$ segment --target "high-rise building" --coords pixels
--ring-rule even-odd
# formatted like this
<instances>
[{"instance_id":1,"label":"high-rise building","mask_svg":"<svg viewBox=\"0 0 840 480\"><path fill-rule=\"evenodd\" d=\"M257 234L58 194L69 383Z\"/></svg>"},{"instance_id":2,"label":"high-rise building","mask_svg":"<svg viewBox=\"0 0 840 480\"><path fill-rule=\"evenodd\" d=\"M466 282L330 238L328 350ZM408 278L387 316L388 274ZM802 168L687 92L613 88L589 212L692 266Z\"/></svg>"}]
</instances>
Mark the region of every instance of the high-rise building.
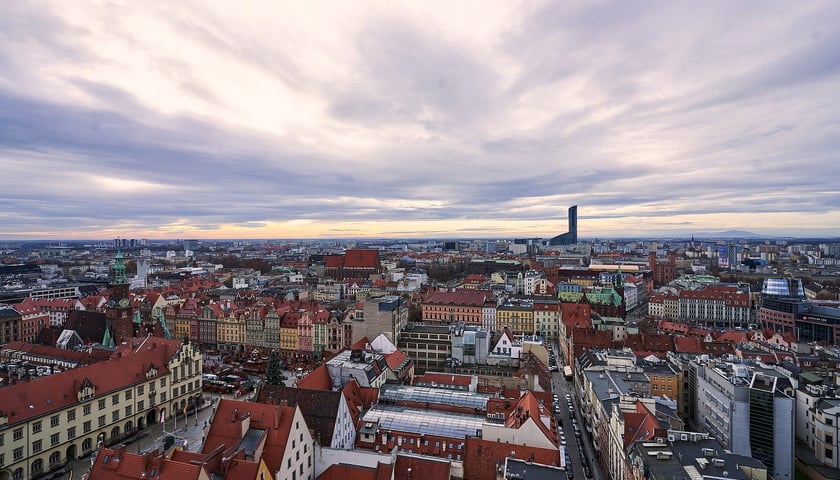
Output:
<instances>
[{"instance_id":1,"label":"high-rise building","mask_svg":"<svg viewBox=\"0 0 840 480\"><path fill-rule=\"evenodd\" d=\"M787 377L770 375L764 373L756 372L751 380L749 392L749 423L751 456L765 464L776 480L793 478L794 458L794 392L791 382Z\"/></svg>"},{"instance_id":2,"label":"high-rise building","mask_svg":"<svg viewBox=\"0 0 840 480\"><path fill-rule=\"evenodd\" d=\"M569 228L568 232L562 234L554 237L549 240L549 245L555 246L558 245L573 245L577 243L577 204L568 209L568 222Z\"/></svg>"}]
</instances>

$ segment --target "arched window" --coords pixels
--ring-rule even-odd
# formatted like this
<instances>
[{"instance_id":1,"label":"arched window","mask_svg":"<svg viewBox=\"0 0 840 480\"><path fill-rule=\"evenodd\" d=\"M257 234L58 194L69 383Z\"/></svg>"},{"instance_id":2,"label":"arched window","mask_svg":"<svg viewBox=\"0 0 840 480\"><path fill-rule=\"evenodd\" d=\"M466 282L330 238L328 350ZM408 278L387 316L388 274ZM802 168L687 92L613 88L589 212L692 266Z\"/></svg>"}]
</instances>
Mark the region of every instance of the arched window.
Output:
<instances>
[{"instance_id":1,"label":"arched window","mask_svg":"<svg viewBox=\"0 0 840 480\"><path fill-rule=\"evenodd\" d=\"M32 462L31 467L31 473L34 474L38 473L42 471L43 471L43 463L42 459L39 458Z\"/></svg>"},{"instance_id":2,"label":"arched window","mask_svg":"<svg viewBox=\"0 0 840 480\"><path fill-rule=\"evenodd\" d=\"M93 439L87 438L83 441L82 446L82 450L86 452L92 449L92 440Z\"/></svg>"},{"instance_id":3,"label":"arched window","mask_svg":"<svg viewBox=\"0 0 840 480\"><path fill-rule=\"evenodd\" d=\"M51 454L49 458L49 464L52 466L56 465L60 462L61 458L60 452L56 451Z\"/></svg>"},{"instance_id":4,"label":"arched window","mask_svg":"<svg viewBox=\"0 0 840 480\"><path fill-rule=\"evenodd\" d=\"M15 480L23 480L24 476L24 473L23 468L18 468L13 472L12 479Z\"/></svg>"},{"instance_id":5,"label":"arched window","mask_svg":"<svg viewBox=\"0 0 840 480\"><path fill-rule=\"evenodd\" d=\"M118 437L120 433L120 429L119 426L116 426L112 428L111 433L111 439L114 439Z\"/></svg>"}]
</instances>

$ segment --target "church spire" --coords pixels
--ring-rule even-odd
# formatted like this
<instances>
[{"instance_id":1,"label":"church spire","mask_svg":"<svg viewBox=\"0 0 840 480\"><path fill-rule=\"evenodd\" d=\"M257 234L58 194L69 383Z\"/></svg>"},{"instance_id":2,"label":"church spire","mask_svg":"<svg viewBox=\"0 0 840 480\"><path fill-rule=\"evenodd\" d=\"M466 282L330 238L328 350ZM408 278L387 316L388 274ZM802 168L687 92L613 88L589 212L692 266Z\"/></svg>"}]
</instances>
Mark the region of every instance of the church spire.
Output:
<instances>
[{"instance_id":1,"label":"church spire","mask_svg":"<svg viewBox=\"0 0 840 480\"><path fill-rule=\"evenodd\" d=\"M124 258L122 254L120 249L118 248L116 253L114 266L113 268L114 280L113 284L127 284L128 282L126 275L126 267L124 263Z\"/></svg>"}]
</instances>

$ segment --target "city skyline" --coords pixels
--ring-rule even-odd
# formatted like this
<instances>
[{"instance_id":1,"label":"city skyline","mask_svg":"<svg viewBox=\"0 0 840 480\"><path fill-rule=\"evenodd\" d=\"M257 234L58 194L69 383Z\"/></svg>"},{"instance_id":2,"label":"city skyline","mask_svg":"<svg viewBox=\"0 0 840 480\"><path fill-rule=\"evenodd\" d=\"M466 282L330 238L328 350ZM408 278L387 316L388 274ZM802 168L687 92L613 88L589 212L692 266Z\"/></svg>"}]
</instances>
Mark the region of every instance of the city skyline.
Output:
<instances>
[{"instance_id":1,"label":"city skyline","mask_svg":"<svg viewBox=\"0 0 840 480\"><path fill-rule=\"evenodd\" d=\"M742 2L698 5L690 2L477 2L402 4L356 2L352 4L253 2L246 7L198 2L117 4L47 2L6 2L0 6L0 160L4 180L0 195L0 239L223 238L550 238L568 230L567 208L577 204L579 238L677 236L739 230L768 236L840 237L840 199L837 131L840 70L840 5L832 2Z\"/></svg>"}]
</instances>

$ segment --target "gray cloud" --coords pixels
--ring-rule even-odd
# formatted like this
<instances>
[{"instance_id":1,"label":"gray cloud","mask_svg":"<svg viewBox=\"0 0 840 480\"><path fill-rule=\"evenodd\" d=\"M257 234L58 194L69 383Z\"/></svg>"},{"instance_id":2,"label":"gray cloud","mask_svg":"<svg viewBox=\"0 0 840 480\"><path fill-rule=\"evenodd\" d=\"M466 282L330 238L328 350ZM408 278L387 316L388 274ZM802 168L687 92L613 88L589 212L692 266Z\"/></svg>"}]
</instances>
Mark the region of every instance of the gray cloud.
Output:
<instances>
[{"instance_id":1,"label":"gray cloud","mask_svg":"<svg viewBox=\"0 0 840 480\"><path fill-rule=\"evenodd\" d=\"M539 237L542 222L564 222L568 205L580 204L581 226L608 232L612 221L630 217L647 220L648 227L685 232L704 227L696 218L727 214L755 214L756 224L740 228L770 232L776 215L799 214L816 220L796 227L817 230L839 219L837 109L840 68L840 7L833 3L811 3L800 8L786 3L758 4L631 3L577 4L551 2L517 14L480 41L458 30L458 22L371 7L327 42L327 31L289 38L269 18L247 29L213 11L176 9L164 16L151 7L148 13L183 42L166 49L147 49L148 36L132 24L131 11L104 34L96 25L120 12L91 8L90 23L73 21L56 10L13 3L0 7L0 163L10 183L0 192L2 237L64 232L158 231L182 224L215 234L228 224L260 234L270 223L296 220L348 222L323 234L354 232L350 222L393 222L393 235L456 234L455 227L407 229L400 221L484 221L486 226L463 225L460 234L509 236L494 220L517 221ZM144 62L143 78L97 41L106 34ZM254 102L248 95L252 90L263 96ZM311 56L301 55L292 38ZM259 41L273 32L272 42Z\"/></svg>"}]
</instances>

